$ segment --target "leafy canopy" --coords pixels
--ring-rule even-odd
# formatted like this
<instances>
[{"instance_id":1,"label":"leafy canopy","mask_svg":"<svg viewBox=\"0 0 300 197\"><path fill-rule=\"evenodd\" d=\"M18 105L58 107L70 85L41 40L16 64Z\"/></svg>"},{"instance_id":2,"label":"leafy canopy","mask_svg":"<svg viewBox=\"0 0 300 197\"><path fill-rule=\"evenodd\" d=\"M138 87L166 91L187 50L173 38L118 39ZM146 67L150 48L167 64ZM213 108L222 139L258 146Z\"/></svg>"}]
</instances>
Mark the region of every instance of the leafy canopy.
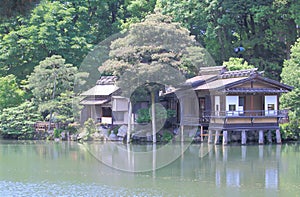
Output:
<instances>
[{"instance_id":1,"label":"leafy canopy","mask_svg":"<svg viewBox=\"0 0 300 197\"><path fill-rule=\"evenodd\" d=\"M78 72L78 68L70 64L66 64L64 59L58 55L54 55L42 61L34 68L34 72L28 77L28 83L27 87L31 90L34 101L38 104L38 108L45 116L51 112L55 112L57 117L62 116L60 119L72 118L73 112L73 100L76 95L73 93L74 84L81 84L85 83L84 77L85 78L89 75L86 73Z\"/></svg>"},{"instance_id":2,"label":"leafy canopy","mask_svg":"<svg viewBox=\"0 0 300 197\"><path fill-rule=\"evenodd\" d=\"M0 77L0 111L1 111L5 108L16 106L21 103L23 102L25 92L21 89L19 87L16 81L16 77L13 75L8 75L4 77Z\"/></svg>"},{"instance_id":3,"label":"leafy canopy","mask_svg":"<svg viewBox=\"0 0 300 197\"><path fill-rule=\"evenodd\" d=\"M242 58L229 58L229 61L228 61L223 62L223 65L227 67L229 71L238 70L242 70L256 68L252 65L248 64L249 63Z\"/></svg>"},{"instance_id":4,"label":"leafy canopy","mask_svg":"<svg viewBox=\"0 0 300 197\"><path fill-rule=\"evenodd\" d=\"M34 124L38 121L42 119L40 115L41 114L37 112L37 108L32 102L26 101L20 105L16 107L12 107L4 109L1 113L0 116L0 134L6 136L12 136L12 135L16 136L28 133L30 133L34 132Z\"/></svg>"},{"instance_id":5,"label":"leafy canopy","mask_svg":"<svg viewBox=\"0 0 300 197\"><path fill-rule=\"evenodd\" d=\"M299 101L300 95L300 40L299 38L293 47L292 46L291 53L291 59L287 60L284 61L284 66L281 74L282 80L282 82L289 85L294 87L294 89L290 92L286 94L283 94L280 99L282 107L283 108L289 108L290 110L289 119L290 117L289 127L290 127L292 131L296 131L299 132L300 130L300 99Z\"/></svg>"}]
</instances>

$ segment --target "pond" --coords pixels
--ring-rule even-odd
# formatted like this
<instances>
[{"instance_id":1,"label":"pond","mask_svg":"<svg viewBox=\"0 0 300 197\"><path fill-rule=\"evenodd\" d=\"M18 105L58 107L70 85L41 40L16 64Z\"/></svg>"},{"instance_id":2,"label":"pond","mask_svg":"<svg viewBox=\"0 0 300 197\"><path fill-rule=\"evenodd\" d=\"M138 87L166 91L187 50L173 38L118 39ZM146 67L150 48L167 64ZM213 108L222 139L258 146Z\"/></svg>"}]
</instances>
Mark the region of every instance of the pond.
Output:
<instances>
[{"instance_id":1,"label":"pond","mask_svg":"<svg viewBox=\"0 0 300 197\"><path fill-rule=\"evenodd\" d=\"M179 143L163 145L125 145L117 142L91 143L84 144L73 142L16 141L9 141L1 140L0 145L0 196L231 196L296 196L300 194L300 144L267 145L261 146L256 145L242 146L217 146L205 144L185 144Z\"/></svg>"}]
</instances>

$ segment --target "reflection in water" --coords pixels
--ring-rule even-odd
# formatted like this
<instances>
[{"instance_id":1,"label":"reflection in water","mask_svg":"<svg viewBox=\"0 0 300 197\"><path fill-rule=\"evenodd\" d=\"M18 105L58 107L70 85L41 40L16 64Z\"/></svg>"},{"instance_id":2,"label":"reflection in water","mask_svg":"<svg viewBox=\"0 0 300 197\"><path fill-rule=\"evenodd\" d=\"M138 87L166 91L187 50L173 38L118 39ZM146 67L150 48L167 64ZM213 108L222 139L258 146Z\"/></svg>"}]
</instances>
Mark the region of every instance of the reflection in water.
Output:
<instances>
[{"instance_id":1,"label":"reflection in water","mask_svg":"<svg viewBox=\"0 0 300 197\"><path fill-rule=\"evenodd\" d=\"M58 143L48 142L23 142L1 141L0 148L0 197L7 192L6 187L18 187L28 193L33 190L30 185L45 190L50 186L48 193L51 194L51 189L61 195L69 194L71 187L77 194L94 195L97 190L105 197L114 194L120 196L197 196L201 195L220 196L249 196L254 195L273 196L294 196L300 192L299 184L300 180L300 162L299 145L276 145L254 146L217 146L206 144L192 144L188 146L182 143L168 144L165 150L168 155L161 154L163 145L129 145L118 143L98 143L80 144L72 142L62 142ZM143 169L148 168L149 172L132 173L116 170L116 165L128 169ZM169 159L175 155L184 152L179 158L167 165L162 166L165 158ZM112 169L109 165L113 165Z\"/></svg>"},{"instance_id":2,"label":"reflection in water","mask_svg":"<svg viewBox=\"0 0 300 197\"><path fill-rule=\"evenodd\" d=\"M132 172L136 172L155 171L155 169L161 168L173 162L184 154L185 150L189 147L189 144L180 143L170 144L155 145L150 144L146 145L132 145L120 143L116 142L117 143L84 143L82 146L91 154L98 160L106 165L116 169Z\"/></svg>"},{"instance_id":3,"label":"reflection in water","mask_svg":"<svg viewBox=\"0 0 300 197\"><path fill-rule=\"evenodd\" d=\"M278 175L278 170L274 168L275 169L273 169L270 168L265 170L265 187L268 189L277 189L278 187L279 178Z\"/></svg>"},{"instance_id":4,"label":"reflection in water","mask_svg":"<svg viewBox=\"0 0 300 197\"><path fill-rule=\"evenodd\" d=\"M226 185L228 186L232 186L239 187L240 185L240 171L236 169L232 169L228 168L226 170Z\"/></svg>"}]
</instances>

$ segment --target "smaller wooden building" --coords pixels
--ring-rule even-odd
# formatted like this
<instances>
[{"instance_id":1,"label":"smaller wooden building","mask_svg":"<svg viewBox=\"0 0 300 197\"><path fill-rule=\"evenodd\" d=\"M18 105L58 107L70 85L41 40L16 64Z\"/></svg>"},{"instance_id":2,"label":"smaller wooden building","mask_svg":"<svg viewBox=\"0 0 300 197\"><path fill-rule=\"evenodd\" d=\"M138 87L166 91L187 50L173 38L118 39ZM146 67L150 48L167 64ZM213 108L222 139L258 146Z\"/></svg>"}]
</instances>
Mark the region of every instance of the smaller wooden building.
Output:
<instances>
[{"instance_id":1,"label":"smaller wooden building","mask_svg":"<svg viewBox=\"0 0 300 197\"><path fill-rule=\"evenodd\" d=\"M197 96L197 101L193 98L189 98L189 95L182 98L176 98L175 94L167 94L170 103L177 103L173 109L177 110L179 119L177 120L181 127L197 124L201 129L201 135L204 129L208 131L208 142L218 144L220 141L219 135L223 135L223 144L227 144L230 140L231 133L240 133L241 137L240 139L242 144L246 144L247 138L247 134L252 133L257 133L259 137L259 143L263 145L266 132L267 138L271 143L272 139L272 132L275 131L277 144L281 142L279 127L279 123L287 120L287 110L279 110L279 98L281 94L291 91L292 87L271 79L263 77L262 73L254 69L234 71L229 71L223 66L218 67L207 67L200 70L199 76L187 80L186 83L190 88L194 90ZM183 89L176 89L177 92ZM200 136L203 139L204 134Z\"/></svg>"},{"instance_id":2,"label":"smaller wooden building","mask_svg":"<svg viewBox=\"0 0 300 197\"><path fill-rule=\"evenodd\" d=\"M97 82L95 86L88 90L82 93L81 96L84 96L80 103L84 107L81 111L80 123L83 124L86 120L90 118L94 119L96 123L101 123L110 125L113 124L127 124L128 112L128 99L117 95L121 94L120 93L120 88L115 85L116 83L117 77L113 76L102 76Z\"/></svg>"},{"instance_id":3,"label":"smaller wooden building","mask_svg":"<svg viewBox=\"0 0 300 197\"><path fill-rule=\"evenodd\" d=\"M102 76L97 82L95 86L81 94L84 98L80 102L81 105L83 105L83 109L81 111L80 119L80 123L83 124L87 119L92 118L96 123L100 123L110 125L121 125L128 124L128 118L129 102L128 98L122 97L120 88L116 86L117 77L113 76ZM137 116L137 111L142 108L148 108L148 101L139 101L134 104L133 109L133 116L130 118L135 119Z\"/></svg>"}]
</instances>

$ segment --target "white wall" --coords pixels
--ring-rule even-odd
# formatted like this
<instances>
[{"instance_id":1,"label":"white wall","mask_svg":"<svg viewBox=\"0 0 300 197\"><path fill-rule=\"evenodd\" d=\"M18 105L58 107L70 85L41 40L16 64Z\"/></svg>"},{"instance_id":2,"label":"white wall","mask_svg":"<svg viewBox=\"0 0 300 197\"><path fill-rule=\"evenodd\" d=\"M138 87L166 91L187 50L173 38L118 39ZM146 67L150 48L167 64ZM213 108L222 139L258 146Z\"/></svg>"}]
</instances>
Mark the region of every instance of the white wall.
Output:
<instances>
[{"instance_id":1,"label":"white wall","mask_svg":"<svg viewBox=\"0 0 300 197\"><path fill-rule=\"evenodd\" d=\"M239 97L237 96L226 96L226 109L227 115L238 115L238 112L237 113L236 111L238 111L239 100ZM230 105L234 105L235 106L235 112L233 112L230 111L229 107Z\"/></svg>"}]
</instances>

